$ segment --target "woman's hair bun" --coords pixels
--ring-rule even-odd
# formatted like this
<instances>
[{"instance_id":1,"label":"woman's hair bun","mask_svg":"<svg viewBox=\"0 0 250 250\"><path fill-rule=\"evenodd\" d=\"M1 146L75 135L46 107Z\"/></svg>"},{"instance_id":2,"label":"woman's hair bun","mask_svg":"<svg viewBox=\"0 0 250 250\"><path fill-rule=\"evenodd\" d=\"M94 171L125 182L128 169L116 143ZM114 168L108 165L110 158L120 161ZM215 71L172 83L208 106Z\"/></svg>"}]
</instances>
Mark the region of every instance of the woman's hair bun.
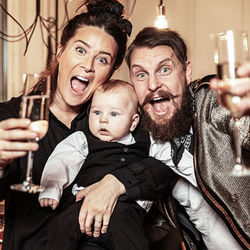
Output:
<instances>
[{"instance_id":1,"label":"woman's hair bun","mask_svg":"<svg viewBox=\"0 0 250 250\"><path fill-rule=\"evenodd\" d=\"M117 2L103 1L95 4L91 3L87 4L87 7L88 13L93 14L109 13L112 14L116 15L117 17L121 17L123 12L124 7L121 3Z\"/></svg>"},{"instance_id":2,"label":"woman's hair bun","mask_svg":"<svg viewBox=\"0 0 250 250\"><path fill-rule=\"evenodd\" d=\"M127 34L129 36L131 35L132 29L132 23L123 17L124 7L121 3L115 0L89 0L91 1L87 1L83 4L85 4L87 8L87 13L98 16L100 15L104 16L106 20L114 19Z\"/></svg>"}]
</instances>

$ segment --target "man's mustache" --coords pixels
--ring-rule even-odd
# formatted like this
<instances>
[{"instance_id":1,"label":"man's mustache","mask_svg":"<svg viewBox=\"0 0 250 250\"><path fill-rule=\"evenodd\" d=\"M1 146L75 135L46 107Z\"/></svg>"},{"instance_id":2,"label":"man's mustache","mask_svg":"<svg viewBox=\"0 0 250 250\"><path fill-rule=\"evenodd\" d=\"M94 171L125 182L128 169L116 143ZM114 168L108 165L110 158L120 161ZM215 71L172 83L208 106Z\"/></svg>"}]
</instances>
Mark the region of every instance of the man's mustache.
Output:
<instances>
[{"instance_id":1,"label":"man's mustache","mask_svg":"<svg viewBox=\"0 0 250 250\"><path fill-rule=\"evenodd\" d=\"M173 100L179 96L180 95L174 95L171 93L167 91L162 91L162 90L157 93L158 96L166 99ZM153 96L155 96L155 93L149 93L145 98L141 106L144 107L147 103L151 103L153 99Z\"/></svg>"}]
</instances>

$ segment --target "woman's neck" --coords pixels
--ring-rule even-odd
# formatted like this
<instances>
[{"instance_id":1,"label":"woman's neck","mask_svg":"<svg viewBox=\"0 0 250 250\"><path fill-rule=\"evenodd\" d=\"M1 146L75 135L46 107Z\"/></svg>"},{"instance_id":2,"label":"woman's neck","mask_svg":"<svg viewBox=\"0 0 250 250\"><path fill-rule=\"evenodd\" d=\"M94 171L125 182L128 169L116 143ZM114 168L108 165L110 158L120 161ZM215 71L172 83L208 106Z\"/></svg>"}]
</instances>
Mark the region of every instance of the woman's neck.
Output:
<instances>
[{"instance_id":1,"label":"woman's neck","mask_svg":"<svg viewBox=\"0 0 250 250\"><path fill-rule=\"evenodd\" d=\"M81 106L74 107L67 105L60 97L60 99L55 95L50 105L50 110L57 118L59 120L63 123L69 128L70 128L72 120L78 115L81 109Z\"/></svg>"}]
</instances>

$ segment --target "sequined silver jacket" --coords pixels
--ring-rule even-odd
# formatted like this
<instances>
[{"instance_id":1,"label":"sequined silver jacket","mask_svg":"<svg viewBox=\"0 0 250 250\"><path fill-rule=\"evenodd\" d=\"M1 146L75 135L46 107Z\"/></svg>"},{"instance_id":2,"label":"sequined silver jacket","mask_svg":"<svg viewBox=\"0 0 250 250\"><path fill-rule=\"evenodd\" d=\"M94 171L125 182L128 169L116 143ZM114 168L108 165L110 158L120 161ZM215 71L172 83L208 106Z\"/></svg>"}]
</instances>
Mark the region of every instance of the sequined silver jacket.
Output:
<instances>
[{"instance_id":1,"label":"sequined silver jacket","mask_svg":"<svg viewBox=\"0 0 250 250\"><path fill-rule=\"evenodd\" d=\"M231 177L224 174L224 171L232 168L235 162L234 144L232 139L233 135L233 121L228 111L220 106L217 102L217 97L216 92L208 88L208 83L201 83L197 82L192 83L195 96L195 101L196 111L194 117L194 159L195 171L197 182L203 196L207 201L221 216L224 220L234 236L245 249L250 249L250 176L244 177ZM240 134L243 153L243 161L250 169L250 116L245 116L240 119L241 125Z\"/></svg>"}]
</instances>

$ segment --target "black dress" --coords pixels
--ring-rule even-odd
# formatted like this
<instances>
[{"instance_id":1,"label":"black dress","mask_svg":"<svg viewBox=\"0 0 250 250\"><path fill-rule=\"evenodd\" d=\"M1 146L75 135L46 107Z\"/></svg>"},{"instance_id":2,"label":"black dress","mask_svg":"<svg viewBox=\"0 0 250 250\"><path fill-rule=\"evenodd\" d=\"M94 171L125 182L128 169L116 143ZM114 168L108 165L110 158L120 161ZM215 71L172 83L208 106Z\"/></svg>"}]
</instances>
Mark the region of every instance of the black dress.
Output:
<instances>
[{"instance_id":1,"label":"black dress","mask_svg":"<svg viewBox=\"0 0 250 250\"><path fill-rule=\"evenodd\" d=\"M41 208L38 199L38 194L29 194L10 190L9 186L14 183L20 183L25 179L26 163L26 157L18 159L8 166L7 171L4 178L0 179L0 196L1 200L5 199L5 226L3 246L2 250L29 250L33 249L40 250L44 249L47 238L47 226L53 214L52 210L48 208ZM80 114L72 121L70 129L61 122L51 113L49 115L49 127L47 135L39 142L39 150L35 153L34 158L33 179L34 183L39 184L42 172L47 159L57 144L73 132L80 130L86 125L86 118L85 105L82 114ZM12 98L9 102L0 103L0 121L9 118L18 118L21 98Z\"/></svg>"},{"instance_id":2,"label":"black dress","mask_svg":"<svg viewBox=\"0 0 250 250\"><path fill-rule=\"evenodd\" d=\"M6 168L4 177L0 179L0 200L5 200L5 226L3 246L3 250L29 250L33 249L40 250L44 250L47 242L48 227L55 213L49 208L41 208L38 201L38 194L29 194L10 190L10 184L19 183L24 180L26 167L26 156L16 160ZM151 157L149 157L139 162L130 164L126 169L122 168L115 170L112 174L123 183L126 189L126 194L121 196L120 200L133 201L136 199L142 199L149 200L161 198L162 192L176 176L174 172L163 164ZM33 179L34 183L39 184L42 172L46 161L56 145L72 133L76 131L82 131L87 126L87 117L86 113L89 103L85 103L83 107L82 112L72 121L70 129L61 122L51 112L49 116L49 127L48 132L44 138L39 142L39 149L35 154L34 158ZM18 118L21 98L12 98L9 102L0 103L0 121L9 118Z\"/></svg>"}]
</instances>

